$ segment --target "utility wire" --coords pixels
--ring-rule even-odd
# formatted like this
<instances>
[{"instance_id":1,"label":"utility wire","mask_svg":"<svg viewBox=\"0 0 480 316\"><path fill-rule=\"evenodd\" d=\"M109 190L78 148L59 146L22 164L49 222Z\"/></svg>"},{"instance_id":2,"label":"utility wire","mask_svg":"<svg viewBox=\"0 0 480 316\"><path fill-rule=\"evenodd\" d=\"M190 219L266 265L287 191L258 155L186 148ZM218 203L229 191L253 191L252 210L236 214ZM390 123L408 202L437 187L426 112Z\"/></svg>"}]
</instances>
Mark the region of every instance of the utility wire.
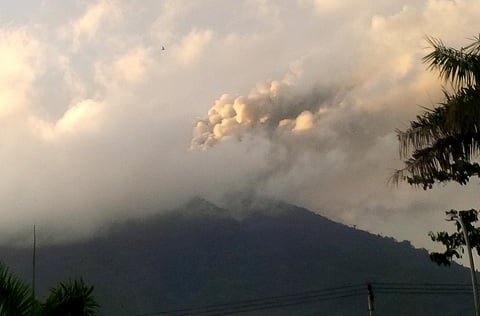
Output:
<instances>
[{"instance_id":1,"label":"utility wire","mask_svg":"<svg viewBox=\"0 0 480 316\"><path fill-rule=\"evenodd\" d=\"M415 283L397 282L373 282L372 284L376 286L377 287L385 287L394 286L405 287L416 286L433 287L431 288L438 287L471 287L471 283L425 283L419 282Z\"/></svg>"},{"instance_id":2,"label":"utility wire","mask_svg":"<svg viewBox=\"0 0 480 316\"><path fill-rule=\"evenodd\" d=\"M364 283L317 290L308 291L292 294L282 295L218 304L205 305L196 307L153 312L133 315L136 316L158 316L162 315L171 316L219 316L284 307L313 303L332 300L365 295L367 294ZM375 293L381 294L434 295L471 295L471 284L459 283L412 283L390 282L372 282L371 285L373 286Z\"/></svg>"},{"instance_id":3,"label":"utility wire","mask_svg":"<svg viewBox=\"0 0 480 316\"><path fill-rule=\"evenodd\" d=\"M271 303L253 305L241 307L208 311L203 311L191 313L181 314L179 315L183 316L195 316L193 315L214 316L227 315L240 313L270 309L282 307L286 307L306 304L319 302L329 300L358 296L366 294L362 292L353 292L351 293L344 293L344 294L325 297L319 297L315 298L284 302L281 301L277 302L269 302ZM176 316L179 314L170 314Z\"/></svg>"},{"instance_id":4,"label":"utility wire","mask_svg":"<svg viewBox=\"0 0 480 316\"><path fill-rule=\"evenodd\" d=\"M381 294L390 294L425 295L471 295L472 291L471 284L449 283L388 283L384 282L382 283L375 283L375 292Z\"/></svg>"},{"instance_id":5,"label":"utility wire","mask_svg":"<svg viewBox=\"0 0 480 316\"><path fill-rule=\"evenodd\" d=\"M206 315L210 316L223 315L251 311L273 308L311 303L316 302L347 297L356 296L365 294L364 285L348 285L343 287L330 288L293 294L277 296L233 302L221 304L215 304L202 306L191 308L180 309L154 312L136 315L137 316L147 316L164 315L181 316Z\"/></svg>"},{"instance_id":6,"label":"utility wire","mask_svg":"<svg viewBox=\"0 0 480 316\"><path fill-rule=\"evenodd\" d=\"M410 293L415 294L456 294L471 293L471 284L447 283L382 283L375 283L375 289L377 293L397 293L406 294Z\"/></svg>"}]
</instances>

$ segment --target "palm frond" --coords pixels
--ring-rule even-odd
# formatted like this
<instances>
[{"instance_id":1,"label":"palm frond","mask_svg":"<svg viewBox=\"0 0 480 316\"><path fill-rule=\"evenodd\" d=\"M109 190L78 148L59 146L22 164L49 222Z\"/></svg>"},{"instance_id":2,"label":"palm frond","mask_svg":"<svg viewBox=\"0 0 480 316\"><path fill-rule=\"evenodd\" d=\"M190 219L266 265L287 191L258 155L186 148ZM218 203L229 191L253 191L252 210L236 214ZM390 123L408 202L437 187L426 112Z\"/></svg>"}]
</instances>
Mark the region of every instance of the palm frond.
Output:
<instances>
[{"instance_id":1,"label":"palm frond","mask_svg":"<svg viewBox=\"0 0 480 316\"><path fill-rule=\"evenodd\" d=\"M7 316L13 315L20 316L30 316L33 303L32 297L32 293L28 285L27 285L12 274L4 264L0 263L0 316Z\"/></svg>"},{"instance_id":2,"label":"palm frond","mask_svg":"<svg viewBox=\"0 0 480 316\"><path fill-rule=\"evenodd\" d=\"M84 316L91 316L96 315L99 305L92 294L94 289L94 286L87 286L82 278L69 283L61 283L58 287L50 289L50 294L44 306L44 312L46 315L57 316L67 315Z\"/></svg>"},{"instance_id":3,"label":"palm frond","mask_svg":"<svg viewBox=\"0 0 480 316\"><path fill-rule=\"evenodd\" d=\"M453 133L459 134L478 133L480 132L480 89L470 86L468 86L461 89L453 95L446 94L446 100L444 104L447 110L446 117L447 128Z\"/></svg>"},{"instance_id":4,"label":"palm frond","mask_svg":"<svg viewBox=\"0 0 480 316\"><path fill-rule=\"evenodd\" d=\"M477 51L480 46L477 41L468 46L459 50L445 46L441 40L431 37L427 37L427 40L433 49L431 53L427 54L423 59L424 63L428 63L428 70L438 70L441 79L452 82L456 88L466 85L471 86L476 85L480 79L480 59Z\"/></svg>"},{"instance_id":5,"label":"palm frond","mask_svg":"<svg viewBox=\"0 0 480 316\"><path fill-rule=\"evenodd\" d=\"M466 86L451 94L445 91L445 101L433 109L426 109L424 113L411 122L409 128L404 131L396 130L399 143L400 157L406 159L404 168L396 170L389 181L396 183L405 180L412 184L421 184L425 187L429 187L436 181L448 181L453 180L463 184L468 181L465 176L478 175L475 164L470 160L480 154L480 89L472 86Z\"/></svg>"},{"instance_id":6,"label":"palm frond","mask_svg":"<svg viewBox=\"0 0 480 316\"><path fill-rule=\"evenodd\" d=\"M471 176L480 176L480 164L471 161L472 153L478 154L480 147L480 134L452 135L438 140L430 146L415 150L409 159L404 162L404 168L395 171L391 177L390 181L397 184L401 181L406 181L413 185L422 185L425 189L431 187L436 181L440 182L447 181L455 181L461 184L466 184Z\"/></svg>"},{"instance_id":7,"label":"palm frond","mask_svg":"<svg viewBox=\"0 0 480 316\"><path fill-rule=\"evenodd\" d=\"M432 144L435 140L446 136L447 131L445 127L446 123L446 117L447 107L439 107L432 110L428 110L421 116L417 116L417 120L411 122L410 128L404 131L396 130L396 131L399 142L400 157L404 158L409 156L411 150L416 150Z\"/></svg>"},{"instance_id":8,"label":"palm frond","mask_svg":"<svg viewBox=\"0 0 480 316\"><path fill-rule=\"evenodd\" d=\"M472 41L472 43L464 48L465 50L466 51L471 54L476 54L477 56L480 52L480 33L479 36L475 36L471 39Z\"/></svg>"}]
</instances>

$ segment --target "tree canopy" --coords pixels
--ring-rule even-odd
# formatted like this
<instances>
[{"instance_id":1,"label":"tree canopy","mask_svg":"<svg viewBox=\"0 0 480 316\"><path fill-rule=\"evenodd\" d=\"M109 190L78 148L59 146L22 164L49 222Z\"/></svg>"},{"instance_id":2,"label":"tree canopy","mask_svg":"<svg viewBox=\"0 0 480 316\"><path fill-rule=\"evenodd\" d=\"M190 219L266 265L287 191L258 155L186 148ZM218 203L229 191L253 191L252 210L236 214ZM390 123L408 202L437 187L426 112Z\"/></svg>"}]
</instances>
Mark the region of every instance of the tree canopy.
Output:
<instances>
[{"instance_id":1,"label":"tree canopy","mask_svg":"<svg viewBox=\"0 0 480 316\"><path fill-rule=\"evenodd\" d=\"M40 303L37 299L32 297L33 292L29 285L22 281L17 276L10 272L6 266L0 262L0 316L29 316L33 315L40 316L95 316L99 306L92 293L94 288L85 284L83 279L74 280L66 283L61 283L56 287L51 288L45 303Z\"/></svg>"},{"instance_id":2,"label":"tree canopy","mask_svg":"<svg viewBox=\"0 0 480 316\"><path fill-rule=\"evenodd\" d=\"M450 90L444 89L445 100L432 109L425 108L424 113L418 116L415 121L410 122L410 127L404 131L396 130L399 142L400 156L406 160L403 168L395 171L392 177L393 182L407 181L410 185L419 185L426 189L431 188L435 182L455 181L463 185L467 183L471 176L480 176L480 165L473 160L480 152L480 36L472 39L471 45L457 49L446 47L441 40L429 37L428 40L434 50L424 57L423 61L428 64L428 69L438 71L441 78L450 84Z\"/></svg>"},{"instance_id":3,"label":"tree canopy","mask_svg":"<svg viewBox=\"0 0 480 316\"><path fill-rule=\"evenodd\" d=\"M431 232L429 234L430 238L435 242L439 242L445 246L445 252L430 252L430 259L440 265L450 265L455 258L458 259L462 257L464 252L463 246L466 244L464 234L461 226L457 220L456 223L456 232L450 234L450 233L444 231L435 233ZM466 229L467 234L471 245L480 256L480 228L473 226L478 220L478 211L474 209L469 210L461 210L463 211L451 210L446 212L447 216L457 216L461 217Z\"/></svg>"},{"instance_id":4,"label":"tree canopy","mask_svg":"<svg viewBox=\"0 0 480 316\"><path fill-rule=\"evenodd\" d=\"M410 185L421 186L425 189L432 188L435 183L453 181L463 185L467 184L472 176L480 176L480 165L476 160L480 153L480 36L474 38L468 46L458 49L446 47L441 40L430 37L426 38L434 50L423 58L423 62L427 64L429 70L439 71L439 77L450 85L450 89L443 88L445 100L432 109L425 108L423 113L410 122L410 127L404 131L397 130L399 144L400 156L405 159L403 168L395 171L392 177L394 182L407 181ZM453 259L462 257L466 241L461 226L457 221L455 233L450 234L444 231L435 233L430 231L429 235L433 241L442 243L446 248L443 253L436 252L430 253L430 258L438 264L450 265ZM480 229L473 226L478 220L478 210L472 209L460 211L452 210L446 212L447 216L459 217L465 225L464 229L471 246L480 254Z\"/></svg>"}]
</instances>

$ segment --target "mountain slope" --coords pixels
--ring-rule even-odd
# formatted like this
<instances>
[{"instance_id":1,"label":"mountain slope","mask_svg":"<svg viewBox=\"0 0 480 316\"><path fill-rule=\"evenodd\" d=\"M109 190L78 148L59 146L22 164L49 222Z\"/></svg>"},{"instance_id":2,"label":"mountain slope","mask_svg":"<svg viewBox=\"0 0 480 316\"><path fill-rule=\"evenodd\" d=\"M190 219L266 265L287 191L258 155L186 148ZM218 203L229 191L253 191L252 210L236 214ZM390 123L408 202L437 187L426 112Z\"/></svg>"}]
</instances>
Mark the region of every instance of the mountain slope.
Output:
<instances>
[{"instance_id":1,"label":"mountain slope","mask_svg":"<svg viewBox=\"0 0 480 316\"><path fill-rule=\"evenodd\" d=\"M354 285L365 289L365 295L325 300L321 302L247 313L242 315L318 315L319 311L328 311L328 315L360 315L367 310L367 282L378 284L385 282L418 283L469 283L468 270L456 265L449 268L439 267L429 261L427 251L415 249L407 242L399 243L392 239L377 236L336 223L302 208L279 202L244 203L245 215L238 221L238 211L223 209L198 198L177 210L141 220L120 223L89 241L69 245L45 247L37 250L37 282L40 293L44 295L50 284L77 276L82 276L96 287L96 292L102 304L102 315L137 315L151 312L245 300ZM375 296L376 311L383 315L456 315L471 313L470 295L432 295L388 294L382 293ZM0 257L16 271L27 278L30 274L31 251L2 248Z\"/></svg>"}]
</instances>

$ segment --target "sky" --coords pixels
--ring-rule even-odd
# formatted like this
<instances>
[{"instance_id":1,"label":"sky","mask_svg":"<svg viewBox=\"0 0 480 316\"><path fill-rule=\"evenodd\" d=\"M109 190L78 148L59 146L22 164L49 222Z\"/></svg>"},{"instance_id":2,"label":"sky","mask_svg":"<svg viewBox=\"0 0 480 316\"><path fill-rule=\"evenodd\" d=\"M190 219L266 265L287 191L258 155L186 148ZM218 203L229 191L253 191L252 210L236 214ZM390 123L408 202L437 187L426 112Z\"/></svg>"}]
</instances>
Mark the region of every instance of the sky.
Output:
<instances>
[{"instance_id":1,"label":"sky","mask_svg":"<svg viewBox=\"0 0 480 316\"><path fill-rule=\"evenodd\" d=\"M137 218L178 206L195 195L220 203L223 196L259 195L300 205L342 223L401 240L409 240L417 247L433 248L426 233L454 226L444 221L446 210L478 207L478 178L463 187L456 184L438 185L428 192L401 184L397 187L387 184L394 169L402 167L395 130L404 129L425 108L442 101L442 82L421 60L430 50L425 36L440 38L446 45L458 48L467 45L480 29L480 2L473 0L376 0L366 1L332 0L142 0L52 1L24 0L0 3L0 199L1 203L0 244L20 243L36 224L41 240L45 242L63 242L90 236L124 218Z\"/></svg>"}]
</instances>

